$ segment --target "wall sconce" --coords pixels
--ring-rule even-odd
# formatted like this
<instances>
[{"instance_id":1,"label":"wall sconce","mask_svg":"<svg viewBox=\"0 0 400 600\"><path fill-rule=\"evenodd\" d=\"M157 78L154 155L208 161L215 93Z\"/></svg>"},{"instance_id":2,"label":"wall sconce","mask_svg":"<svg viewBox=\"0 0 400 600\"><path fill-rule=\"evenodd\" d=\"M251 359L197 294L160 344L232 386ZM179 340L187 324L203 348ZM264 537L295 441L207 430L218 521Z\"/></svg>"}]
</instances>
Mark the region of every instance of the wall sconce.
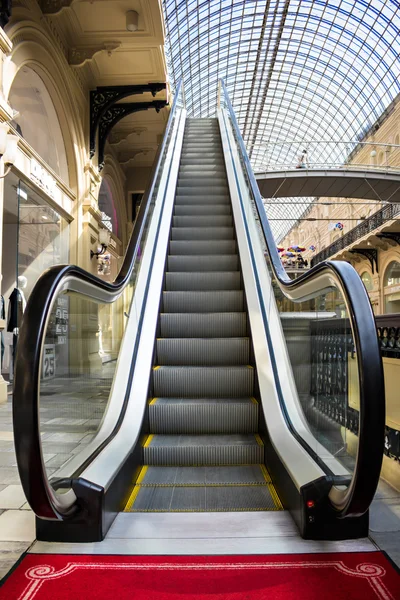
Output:
<instances>
[{"instance_id":1,"label":"wall sconce","mask_svg":"<svg viewBox=\"0 0 400 600\"><path fill-rule=\"evenodd\" d=\"M97 259L101 256L104 255L110 242L111 238L111 232L105 228L101 228L99 231L99 243L101 247L101 249L96 252L95 253L92 249L90 252L91 260L95 255Z\"/></svg>"},{"instance_id":2,"label":"wall sconce","mask_svg":"<svg viewBox=\"0 0 400 600\"><path fill-rule=\"evenodd\" d=\"M9 129L9 124L4 122L0 124L0 158L3 157L3 161L6 168L6 170L4 174L0 176L0 180L7 176L16 160L17 156L18 144L19 139L17 135L11 134L8 133Z\"/></svg>"},{"instance_id":3,"label":"wall sconce","mask_svg":"<svg viewBox=\"0 0 400 600\"><path fill-rule=\"evenodd\" d=\"M131 10L126 13L126 27L127 31L134 32L138 30L138 24L139 16L137 12L133 10Z\"/></svg>"}]
</instances>

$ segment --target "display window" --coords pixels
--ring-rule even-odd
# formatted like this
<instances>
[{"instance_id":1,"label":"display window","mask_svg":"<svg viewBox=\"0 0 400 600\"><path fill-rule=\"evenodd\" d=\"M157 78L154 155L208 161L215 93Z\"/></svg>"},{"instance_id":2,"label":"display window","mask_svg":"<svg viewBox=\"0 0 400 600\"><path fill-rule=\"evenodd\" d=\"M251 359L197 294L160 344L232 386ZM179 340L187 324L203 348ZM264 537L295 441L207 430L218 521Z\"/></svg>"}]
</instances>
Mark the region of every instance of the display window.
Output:
<instances>
[{"instance_id":1,"label":"display window","mask_svg":"<svg viewBox=\"0 0 400 600\"><path fill-rule=\"evenodd\" d=\"M35 284L44 271L55 264L68 264L69 246L68 222L48 203L48 201L30 186L19 179L16 174L10 173L4 184L4 210L2 264L2 290L6 326L3 336L3 348L2 373L7 375L12 379L13 367L20 326L28 298ZM68 352L60 347L66 344L66 325L68 321L68 306L55 307L51 318L53 325L49 330L47 344L53 347L46 350L53 356L53 362L63 362L62 356Z\"/></svg>"}]
</instances>

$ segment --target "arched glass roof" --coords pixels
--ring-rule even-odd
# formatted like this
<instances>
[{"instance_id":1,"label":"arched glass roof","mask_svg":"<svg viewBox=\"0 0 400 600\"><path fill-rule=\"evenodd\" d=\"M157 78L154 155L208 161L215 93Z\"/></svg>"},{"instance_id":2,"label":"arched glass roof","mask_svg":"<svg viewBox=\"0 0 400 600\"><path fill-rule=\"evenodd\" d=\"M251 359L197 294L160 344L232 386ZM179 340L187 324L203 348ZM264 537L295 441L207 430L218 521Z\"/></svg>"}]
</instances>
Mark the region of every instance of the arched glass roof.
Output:
<instances>
[{"instance_id":1,"label":"arched glass roof","mask_svg":"<svg viewBox=\"0 0 400 600\"><path fill-rule=\"evenodd\" d=\"M170 77L172 85L183 78L189 117L214 116L217 102L217 83L219 78L224 78L255 171L261 171L268 164L292 162L296 146L281 144L290 141L298 142L297 153L306 142L317 140L339 140L360 139L400 92L400 2L396 0L339 0L331 2L322 0L163 0L167 37L166 51ZM281 239L304 211L304 204L278 206L273 202L266 210L277 239ZM342 146L325 145L320 161L344 159Z\"/></svg>"}]
</instances>

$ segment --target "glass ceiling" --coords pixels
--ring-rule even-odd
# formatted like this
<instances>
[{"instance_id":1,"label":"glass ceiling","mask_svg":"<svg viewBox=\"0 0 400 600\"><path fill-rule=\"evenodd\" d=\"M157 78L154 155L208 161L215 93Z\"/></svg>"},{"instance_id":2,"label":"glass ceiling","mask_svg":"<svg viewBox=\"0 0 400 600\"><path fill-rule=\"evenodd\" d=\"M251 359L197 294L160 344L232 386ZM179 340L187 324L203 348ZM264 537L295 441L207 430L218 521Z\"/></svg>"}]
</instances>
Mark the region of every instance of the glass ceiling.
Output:
<instances>
[{"instance_id":1,"label":"glass ceiling","mask_svg":"<svg viewBox=\"0 0 400 600\"><path fill-rule=\"evenodd\" d=\"M217 84L219 77L224 79L255 171L261 171L269 164L293 163L294 155L300 154L304 143L319 140L359 140L400 92L400 2L396 0L338 0L332 1L308 0L163 0L167 37L166 50L171 86L183 78L188 114L193 117L206 117L215 115L217 100ZM267 213L277 240L281 240L305 210L304 197L301 204L267 203ZM326 144L320 161L344 160L343 145ZM279 145L292 140L294 145Z\"/></svg>"}]
</instances>

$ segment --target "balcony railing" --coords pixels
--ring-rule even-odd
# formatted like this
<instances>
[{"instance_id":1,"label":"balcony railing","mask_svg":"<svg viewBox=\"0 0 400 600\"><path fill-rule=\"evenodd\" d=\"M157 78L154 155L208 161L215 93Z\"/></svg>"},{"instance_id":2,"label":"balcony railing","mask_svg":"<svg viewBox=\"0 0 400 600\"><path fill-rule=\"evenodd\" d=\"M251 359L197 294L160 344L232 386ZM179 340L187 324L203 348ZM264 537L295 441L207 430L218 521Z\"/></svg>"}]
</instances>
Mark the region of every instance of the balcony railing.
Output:
<instances>
[{"instance_id":1,"label":"balcony railing","mask_svg":"<svg viewBox=\"0 0 400 600\"><path fill-rule=\"evenodd\" d=\"M375 230L386 222L396 218L400 213L400 204L393 203L385 206L381 209L373 214L340 238L314 256L311 260L311 267L329 258L338 252L344 249L361 238Z\"/></svg>"}]
</instances>

